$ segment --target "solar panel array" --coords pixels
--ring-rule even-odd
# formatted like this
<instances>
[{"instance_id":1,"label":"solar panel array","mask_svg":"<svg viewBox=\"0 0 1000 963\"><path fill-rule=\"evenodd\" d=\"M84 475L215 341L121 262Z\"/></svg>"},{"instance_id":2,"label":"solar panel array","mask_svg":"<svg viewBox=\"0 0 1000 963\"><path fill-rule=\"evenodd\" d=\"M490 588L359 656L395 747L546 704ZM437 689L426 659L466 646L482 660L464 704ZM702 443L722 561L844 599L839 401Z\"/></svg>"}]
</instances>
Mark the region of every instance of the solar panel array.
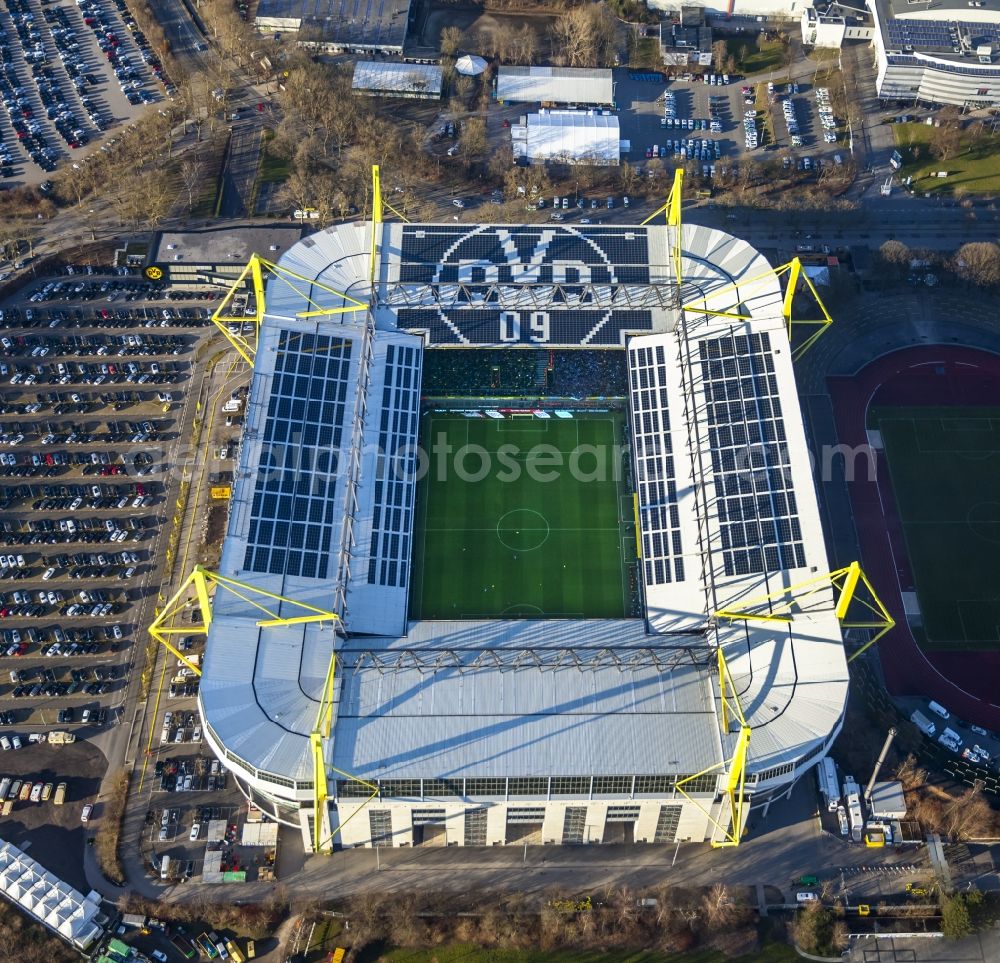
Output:
<instances>
[{"instance_id":1,"label":"solar panel array","mask_svg":"<svg viewBox=\"0 0 1000 963\"><path fill-rule=\"evenodd\" d=\"M892 45L905 45L921 47L952 49L958 43L954 25L943 21L890 19L886 24L888 43Z\"/></svg>"},{"instance_id":2,"label":"solar panel array","mask_svg":"<svg viewBox=\"0 0 1000 963\"><path fill-rule=\"evenodd\" d=\"M709 427L712 468L725 574L732 576L802 567L806 564L782 413L768 333L736 334L699 340L698 352Z\"/></svg>"},{"instance_id":3,"label":"solar panel array","mask_svg":"<svg viewBox=\"0 0 1000 963\"><path fill-rule=\"evenodd\" d=\"M630 348L629 353L629 373L632 427L642 543L642 559L645 584L651 586L683 581L685 576L677 498L676 479L669 421L666 360L664 346Z\"/></svg>"},{"instance_id":4,"label":"solar panel array","mask_svg":"<svg viewBox=\"0 0 1000 963\"><path fill-rule=\"evenodd\" d=\"M886 23L886 33L889 46L912 46L916 48L923 48L953 50L959 43L960 31L969 38L972 46L1000 43L1000 23L955 22L926 20L892 19Z\"/></svg>"},{"instance_id":5,"label":"solar panel array","mask_svg":"<svg viewBox=\"0 0 1000 963\"><path fill-rule=\"evenodd\" d=\"M607 227L569 228L561 226L533 225L466 228L404 226L399 269L399 283L416 286L435 285L439 294L436 304L396 309L400 328L428 330L432 344L537 344L622 345L624 331L649 331L654 327L651 310L608 308L604 302L623 285L646 285L650 281L648 240L645 229ZM551 296L539 304L544 310L504 310L498 287L534 286L551 288Z\"/></svg>"},{"instance_id":6,"label":"solar panel array","mask_svg":"<svg viewBox=\"0 0 1000 963\"><path fill-rule=\"evenodd\" d=\"M338 469L337 460L344 428L353 341L343 338L284 330L280 331L261 454L253 496L244 567L253 572L326 579L330 548L335 521L335 498Z\"/></svg>"},{"instance_id":7,"label":"solar panel array","mask_svg":"<svg viewBox=\"0 0 1000 963\"><path fill-rule=\"evenodd\" d=\"M411 535L420 391L420 354L417 348L389 344L386 350L385 375L375 477L375 501L367 582L384 586L405 587L407 583Z\"/></svg>"}]
</instances>

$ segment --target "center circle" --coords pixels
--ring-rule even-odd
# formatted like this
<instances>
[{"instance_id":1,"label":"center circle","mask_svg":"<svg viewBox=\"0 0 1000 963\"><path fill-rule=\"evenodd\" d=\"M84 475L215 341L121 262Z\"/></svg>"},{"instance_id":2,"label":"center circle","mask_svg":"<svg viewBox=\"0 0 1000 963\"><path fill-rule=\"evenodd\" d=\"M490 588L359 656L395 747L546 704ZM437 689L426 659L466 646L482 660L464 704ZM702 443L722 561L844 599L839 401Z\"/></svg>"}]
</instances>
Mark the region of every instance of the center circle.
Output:
<instances>
[{"instance_id":1,"label":"center circle","mask_svg":"<svg viewBox=\"0 0 1000 963\"><path fill-rule=\"evenodd\" d=\"M535 510L527 509L514 509L504 514L497 523L496 528L498 540L507 548L515 553L539 549L547 540L550 533L550 527L545 517Z\"/></svg>"},{"instance_id":2,"label":"center circle","mask_svg":"<svg viewBox=\"0 0 1000 963\"><path fill-rule=\"evenodd\" d=\"M975 504L968 510L967 522L973 534L984 541L995 543L1000 543L1000 503L993 501L984 501Z\"/></svg>"}]
</instances>

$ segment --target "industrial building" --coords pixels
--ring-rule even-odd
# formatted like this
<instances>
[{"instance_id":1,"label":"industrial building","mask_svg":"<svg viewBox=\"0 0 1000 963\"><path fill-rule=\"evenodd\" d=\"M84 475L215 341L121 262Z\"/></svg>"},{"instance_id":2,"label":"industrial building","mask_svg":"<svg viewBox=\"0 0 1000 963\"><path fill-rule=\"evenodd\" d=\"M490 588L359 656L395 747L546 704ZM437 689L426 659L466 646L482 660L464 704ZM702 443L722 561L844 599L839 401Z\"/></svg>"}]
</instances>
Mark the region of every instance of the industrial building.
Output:
<instances>
[{"instance_id":1,"label":"industrial building","mask_svg":"<svg viewBox=\"0 0 1000 963\"><path fill-rule=\"evenodd\" d=\"M808 6L802 11L800 23L803 45L822 48L839 49L845 41L872 40L875 32L872 17L860 1L857 6L832 2L828 4L821 3L814 6Z\"/></svg>"},{"instance_id":2,"label":"industrial building","mask_svg":"<svg viewBox=\"0 0 1000 963\"><path fill-rule=\"evenodd\" d=\"M440 99L442 90L442 68L438 65L418 64L384 61L357 61L355 66L351 90L358 94L373 96L413 99Z\"/></svg>"},{"instance_id":3,"label":"industrial building","mask_svg":"<svg viewBox=\"0 0 1000 963\"><path fill-rule=\"evenodd\" d=\"M518 123L511 126L511 138L515 161L534 163L557 162L561 163L606 166L617 166L620 162L621 154L629 150L628 141L623 145L620 139L619 118L615 114L593 110L543 110L527 115Z\"/></svg>"},{"instance_id":4,"label":"industrial building","mask_svg":"<svg viewBox=\"0 0 1000 963\"><path fill-rule=\"evenodd\" d=\"M411 0L361 0L349 4L341 0L259 0L254 23L262 31L293 32L300 43L329 52L350 52L367 51L402 54L407 28Z\"/></svg>"},{"instance_id":5,"label":"industrial building","mask_svg":"<svg viewBox=\"0 0 1000 963\"><path fill-rule=\"evenodd\" d=\"M157 233L145 253L143 271L147 278L169 284L195 287L233 283L239 276L252 253L259 252L275 260L302 238L303 228L299 225L281 224L264 227L167 231Z\"/></svg>"},{"instance_id":6,"label":"industrial building","mask_svg":"<svg viewBox=\"0 0 1000 963\"><path fill-rule=\"evenodd\" d=\"M612 106L614 102L614 86L613 75L611 69L570 68L539 66L502 66L498 69L496 84L496 99L503 103L526 103L557 106Z\"/></svg>"},{"instance_id":7,"label":"industrial building","mask_svg":"<svg viewBox=\"0 0 1000 963\"><path fill-rule=\"evenodd\" d=\"M107 918L101 913L101 898L94 890L85 896L62 880L10 842L0 841L0 894L17 907L78 950L85 951L103 936Z\"/></svg>"},{"instance_id":8,"label":"industrial building","mask_svg":"<svg viewBox=\"0 0 1000 963\"><path fill-rule=\"evenodd\" d=\"M709 66L712 61L712 29L707 20L705 8L697 5L681 6L676 14L660 22L659 31L660 52L664 63L669 66L682 66L690 64Z\"/></svg>"},{"instance_id":9,"label":"industrial building","mask_svg":"<svg viewBox=\"0 0 1000 963\"><path fill-rule=\"evenodd\" d=\"M775 271L749 243L717 229L679 224L679 187L669 225L341 224L311 235L285 253L267 283L239 461L212 608L199 699L207 742L252 802L281 822L301 829L307 847L707 841L737 845L751 805L765 807L825 756L842 725L849 683L841 624L860 575L855 568L830 574L797 394L780 273L799 284L798 264ZM409 598L422 574L414 554L423 354L488 346L625 352L630 386L626 404L638 545L639 618L410 618ZM810 586L787 620L768 616L799 583ZM505 418L486 401L468 418ZM263 621L254 593L275 610Z\"/></svg>"}]
</instances>

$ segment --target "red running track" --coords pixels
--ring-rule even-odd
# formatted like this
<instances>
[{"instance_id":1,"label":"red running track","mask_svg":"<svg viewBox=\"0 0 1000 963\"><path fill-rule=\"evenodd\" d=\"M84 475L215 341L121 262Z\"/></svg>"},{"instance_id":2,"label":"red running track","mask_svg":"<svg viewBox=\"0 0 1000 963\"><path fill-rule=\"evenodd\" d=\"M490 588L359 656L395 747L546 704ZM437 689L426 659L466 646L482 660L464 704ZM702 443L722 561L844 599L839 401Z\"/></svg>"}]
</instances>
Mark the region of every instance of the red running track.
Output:
<instances>
[{"instance_id":1,"label":"red running track","mask_svg":"<svg viewBox=\"0 0 1000 963\"><path fill-rule=\"evenodd\" d=\"M1000 651L922 651L914 640L906 621L900 592L913 590L913 581L884 452L877 453L877 480L870 479L862 458L855 462L855 480L848 485L864 568L897 624L877 645L887 686L894 695L923 695L944 704L967 720L995 730L1000 728ZM920 346L901 350L879 358L851 377L829 378L839 443L853 447L867 445L866 414L870 405L927 406L1000 406L1000 356L971 348L943 346Z\"/></svg>"}]
</instances>

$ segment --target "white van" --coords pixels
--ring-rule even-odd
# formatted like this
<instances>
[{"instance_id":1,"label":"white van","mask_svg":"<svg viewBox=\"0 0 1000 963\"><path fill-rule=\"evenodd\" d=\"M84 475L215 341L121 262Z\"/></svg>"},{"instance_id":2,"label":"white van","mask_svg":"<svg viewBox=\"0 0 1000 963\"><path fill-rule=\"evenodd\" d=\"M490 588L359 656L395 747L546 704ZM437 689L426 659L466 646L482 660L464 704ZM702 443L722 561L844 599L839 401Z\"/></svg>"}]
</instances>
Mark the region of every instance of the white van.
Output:
<instances>
[{"instance_id":1,"label":"white van","mask_svg":"<svg viewBox=\"0 0 1000 963\"><path fill-rule=\"evenodd\" d=\"M950 718L950 712L945 707L934 701L929 701L928 706L930 710L942 718L946 720Z\"/></svg>"}]
</instances>

